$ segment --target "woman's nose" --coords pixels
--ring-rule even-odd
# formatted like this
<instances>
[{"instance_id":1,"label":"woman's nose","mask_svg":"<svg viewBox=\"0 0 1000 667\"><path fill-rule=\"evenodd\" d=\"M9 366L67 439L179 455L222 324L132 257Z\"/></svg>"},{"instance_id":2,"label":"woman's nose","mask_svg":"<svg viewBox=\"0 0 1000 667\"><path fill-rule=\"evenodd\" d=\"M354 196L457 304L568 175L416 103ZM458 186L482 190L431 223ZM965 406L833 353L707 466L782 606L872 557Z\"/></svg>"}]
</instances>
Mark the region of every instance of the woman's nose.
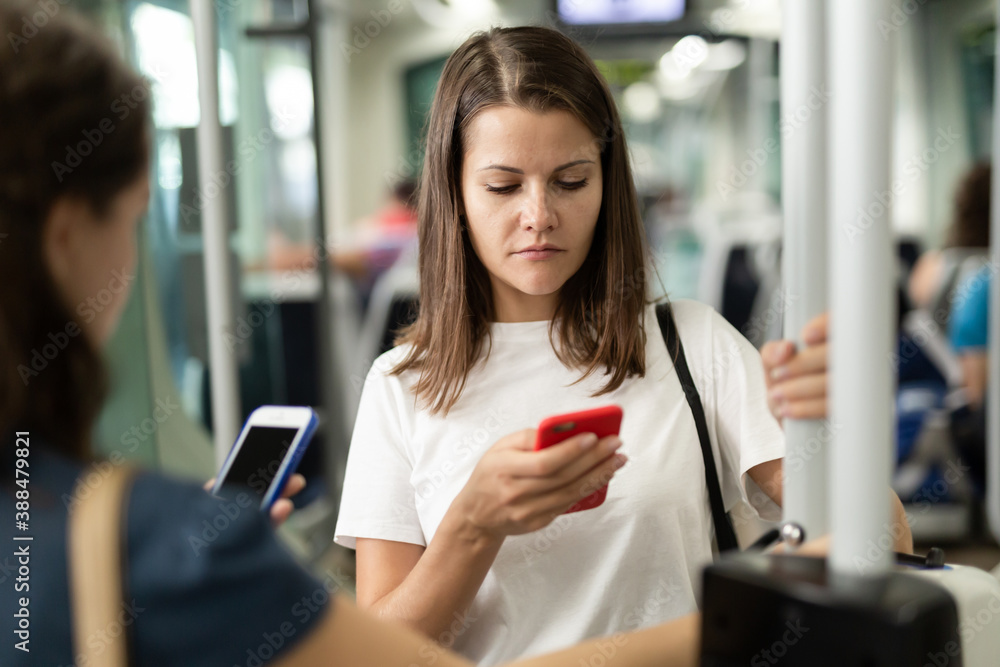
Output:
<instances>
[{"instance_id":1,"label":"woman's nose","mask_svg":"<svg viewBox=\"0 0 1000 667\"><path fill-rule=\"evenodd\" d=\"M552 211L548 193L541 187L526 198L525 207L522 213L522 228L538 232L553 229L556 225L556 218Z\"/></svg>"}]
</instances>

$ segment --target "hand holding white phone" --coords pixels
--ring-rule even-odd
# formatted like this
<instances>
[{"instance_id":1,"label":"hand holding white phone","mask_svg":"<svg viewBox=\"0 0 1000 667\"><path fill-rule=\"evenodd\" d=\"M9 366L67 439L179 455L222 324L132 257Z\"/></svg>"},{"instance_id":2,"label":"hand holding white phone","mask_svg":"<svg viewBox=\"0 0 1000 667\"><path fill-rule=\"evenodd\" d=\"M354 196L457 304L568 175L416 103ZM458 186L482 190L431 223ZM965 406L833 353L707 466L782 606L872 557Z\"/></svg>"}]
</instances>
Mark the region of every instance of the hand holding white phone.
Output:
<instances>
[{"instance_id":1,"label":"hand holding white phone","mask_svg":"<svg viewBox=\"0 0 1000 667\"><path fill-rule=\"evenodd\" d=\"M280 496L284 487L295 470L315 430L318 421L315 412L309 407L263 406L253 411L245 423L241 432L218 474L212 491L213 495L225 497L228 492L226 487L248 489L261 501L260 510L267 511Z\"/></svg>"}]
</instances>

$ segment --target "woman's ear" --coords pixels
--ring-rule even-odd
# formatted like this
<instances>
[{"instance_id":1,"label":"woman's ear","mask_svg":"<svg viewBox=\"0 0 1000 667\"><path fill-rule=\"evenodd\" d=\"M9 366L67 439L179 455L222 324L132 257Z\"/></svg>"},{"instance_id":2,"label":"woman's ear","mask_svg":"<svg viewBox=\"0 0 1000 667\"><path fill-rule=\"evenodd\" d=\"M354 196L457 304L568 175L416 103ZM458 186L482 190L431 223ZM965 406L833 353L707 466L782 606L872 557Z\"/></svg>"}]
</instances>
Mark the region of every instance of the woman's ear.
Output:
<instances>
[{"instance_id":1,"label":"woman's ear","mask_svg":"<svg viewBox=\"0 0 1000 667\"><path fill-rule=\"evenodd\" d=\"M52 205L44 222L42 238L42 255L49 273L61 287L68 278L68 269L71 262L71 251L73 231L74 208L73 201L66 197L59 197Z\"/></svg>"},{"instance_id":2,"label":"woman's ear","mask_svg":"<svg viewBox=\"0 0 1000 667\"><path fill-rule=\"evenodd\" d=\"M78 259L80 250L82 227L91 215L90 208L82 198L60 196L52 205L44 222L42 237L42 256L48 270L60 291L66 293L68 286L72 285L76 275Z\"/></svg>"}]
</instances>

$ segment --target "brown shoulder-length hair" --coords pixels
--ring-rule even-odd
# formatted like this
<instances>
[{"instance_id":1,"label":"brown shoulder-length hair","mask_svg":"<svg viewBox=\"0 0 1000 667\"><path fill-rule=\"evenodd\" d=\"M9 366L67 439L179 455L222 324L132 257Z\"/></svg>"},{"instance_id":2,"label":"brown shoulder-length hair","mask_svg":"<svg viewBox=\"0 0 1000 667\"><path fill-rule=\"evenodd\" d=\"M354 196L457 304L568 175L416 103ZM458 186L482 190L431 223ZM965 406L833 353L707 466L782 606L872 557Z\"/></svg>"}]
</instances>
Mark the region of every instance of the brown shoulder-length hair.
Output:
<instances>
[{"instance_id":1,"label":"brown shoulder-length hair","mask_svg":"<svg viewBox=\"0 0 1000 667\"><path fill-rule=\"evenodd\" d=\"M954 217L948 232L946 247L984 248L990 245L991 168L990 163L977 163L965 173L956 191L954 199Z\"/></svg>"},{"instance_id":2,"label":"brown shoulder-length hair","mask_svg":"<svg viewBox=\"0 0 1000 667\"><path fill-rule=\"evenodd\" d=\"M467 129L478 113L490 107L509 106L540 113L556 110L569 111L589 128L600 150L603 179L602 202L590 251L580 269L561 287L557 309L549 330L554 348L565 365L582 369L582 379L602 369L609 379L597 395L616 390L629 376L643 376L645 367L642 315L646 300L646 244L621 120L607 83L581 46L556 30L539 27L496 28L473 35L448 58L432 104L427 131L427 145L418 202L420 303L417 320L402 332L396 344L412 344L408 354L392 371L396 375L415 368L421 372L414 389L419 401L433 412L447 412L461 396L469 373L482 356L494 312L490 279L463 230L461 173Z\"/></svg>"},{"instance_id":3,"label":"brown shoulder-length hair","mask_svg":"<svg viewBox=\"0 0 1000 667\"><path fill-rule=\"evenodd\" d=\"M88 457L91 428L106 396L106 373L99 355L82 332L73 312L59 293L43 258L43 226L54 203L63 196L78 197L100 216L108 210L114 198L142 174L148 166L149 101L146 83L127 67L111 45L68 9L35 26L40 12L35 4L6 3L0 6L0 33L6 37L0 53L0 290L0 439L0 447L12 446L12 431L28 431L59 451L80 459Z\"/></svg>"}]
</instances>

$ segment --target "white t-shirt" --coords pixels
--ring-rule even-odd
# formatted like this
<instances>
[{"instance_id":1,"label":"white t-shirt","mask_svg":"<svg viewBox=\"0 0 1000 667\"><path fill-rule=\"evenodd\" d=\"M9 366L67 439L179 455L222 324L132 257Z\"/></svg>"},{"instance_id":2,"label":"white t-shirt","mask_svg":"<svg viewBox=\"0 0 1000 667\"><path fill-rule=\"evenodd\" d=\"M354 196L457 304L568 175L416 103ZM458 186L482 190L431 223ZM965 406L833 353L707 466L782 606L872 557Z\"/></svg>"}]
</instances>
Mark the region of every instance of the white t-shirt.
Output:
<instances>
[{"instance_id":1,"label":"white t-shirt","mask_svg":"<svg viewBox=\"0 0 1000 667\"><path fill-rule=\"evenodd\" d=\"M612 479L603 506L562 516L541 531L507 538L466 616L439 640L482 666L563 648L585 639L650 626L696 610L701 568L712 561L712 526L702 457L695 424L657 324L654 305L645 312L646 370L644 378L631 378L611 394L591 396L605 381L599 373L575 385L581 373L562 366L549 341L548 322L493 323L490 357L471 372L464 393L445 418L416 408L411 387L418 377L415 371L396 377L387 374L406 352L398 347L379 358L366 379L350 450L335 542L353 549L359 537L427 545L482 454L502 436L523 428L535 428L544 417L615 403L624 408L620 436L629 461ZM713 309L690 300L672 303L688 364L703 403L727 510L746 498L745 471L784 455L784 435L767 407L762 365L758 352ZM763 518L778 519L779 509L758 492L749 499Z\"/></svg>"}]
</instances>

